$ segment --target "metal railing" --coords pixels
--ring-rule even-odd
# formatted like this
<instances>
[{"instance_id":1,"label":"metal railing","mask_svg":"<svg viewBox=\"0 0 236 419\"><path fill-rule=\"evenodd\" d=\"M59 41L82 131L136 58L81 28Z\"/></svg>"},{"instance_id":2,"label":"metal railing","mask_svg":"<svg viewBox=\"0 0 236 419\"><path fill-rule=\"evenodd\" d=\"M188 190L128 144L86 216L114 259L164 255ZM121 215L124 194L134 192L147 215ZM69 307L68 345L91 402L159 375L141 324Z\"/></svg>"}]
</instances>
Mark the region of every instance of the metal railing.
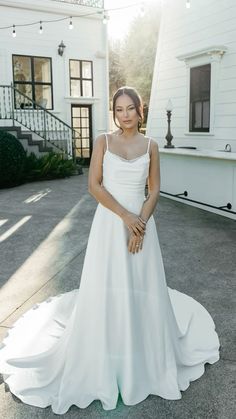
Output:
<instances>
[{"instance_id":1,"label":"metal railing","mask_svg":"<svg viewBox=\"0 0 236 419\"><path fill-rule=\"evenodd\" d=\"M12 125L14 126L16 122L25 127L29 130L37 135L44 140L44 146L51 145L70 158L74 158L74 140L77 133L70 126L39 104L12 85L0 85L0 119L5 120L12 120Z\"/></svg>"},{"instance_id":2,"label":"metal railing","mask_svg":"<svg viewBox=\"0 0 236 419\"><path fill-rule=\"evenodd\" d=\"M52 0L54 1L68 3L72 4L85 6L90 7L100 8L104 8L104 0Z\"/></svg>"}]
</instances>

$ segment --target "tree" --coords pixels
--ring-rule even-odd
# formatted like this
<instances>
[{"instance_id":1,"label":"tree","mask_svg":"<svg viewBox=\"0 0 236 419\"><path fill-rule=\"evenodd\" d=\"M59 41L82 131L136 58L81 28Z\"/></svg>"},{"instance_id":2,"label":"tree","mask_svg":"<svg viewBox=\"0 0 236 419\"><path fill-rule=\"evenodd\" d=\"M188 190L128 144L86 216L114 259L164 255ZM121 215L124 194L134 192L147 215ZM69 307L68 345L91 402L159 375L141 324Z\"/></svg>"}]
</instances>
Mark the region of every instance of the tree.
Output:
<instances>
[{"instance_id":1,"label":"tree","mask_svg":"<svg viewBox=\"0 0 236 419\"><path fill-rule=\"evenodd\" d=\"M133 21L130 27L130 29L124 41L122 61L125 69L125 74L126 84L136 87L142 97L144 103L148 106L149 102L152 82L153 71L156 53L158 35L160 18L160 10L157 2L151 2L148 7L147 4L143 16L137 16Z\"/></svg>"},{"instance_id":2,"label":"tree","mask_svg":"<svg viewBox=\"0 0 236 419\"><path fill-rule=\"evenodd\" d=\"M134 86L139 92L146 107L148 107L149 103L154 65L155 60L160 18L160 2L152 1L145 3L144 15L139 15L135 17L130 26L130 28L123 42L118 42L110 45L110 96L111 98L115 90L125 84L127 85Z\"/></svg>"},{"instance_id":3,"label":"tree","mask_svg":"<svg viewBox=\"0 0 236 419\"><path fill-rule=\"evenodd\" d=\"M115 91L121 86L125 84L125 70L122 63L122 49L121 44L119 41L115 41L117 42L109 43L109 86L110 100L111 100Z\"/></svg>"}]
</instances>

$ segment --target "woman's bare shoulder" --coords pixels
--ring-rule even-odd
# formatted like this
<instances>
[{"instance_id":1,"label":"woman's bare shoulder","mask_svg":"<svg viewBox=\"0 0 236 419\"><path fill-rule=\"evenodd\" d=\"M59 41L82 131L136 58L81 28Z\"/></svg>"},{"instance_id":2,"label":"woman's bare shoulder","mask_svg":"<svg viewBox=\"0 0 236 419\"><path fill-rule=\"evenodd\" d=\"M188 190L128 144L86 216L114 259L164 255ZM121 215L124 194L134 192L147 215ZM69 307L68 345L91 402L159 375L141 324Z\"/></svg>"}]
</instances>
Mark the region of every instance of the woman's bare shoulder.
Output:
<instances>
[{"instance_id":1,"label":"woman's bare shoulder","mask_svg":"<svg viewBox=\"0 0 236 419\"><path fill-rule=\"evenodd\" d=\"M106 144L106 136L108 136L108 134L106 133L101 133L103 134L99 134L96 138L94 144L95 147L96 145L96 148L104 148L104 147Z\"/></svg>"},{"instance_id":2,"label":"woman's bare shoulder","mask_svg":"<svg viewBox=\"0 0 236 419\"><path fill-rule=\"evenodd\" d=\"M153 151L157 153L159 152L159 146L157 141L151 137L148 137L149 140L150 138L150 147L151 151Z\"/></svg>"}]
</instances>

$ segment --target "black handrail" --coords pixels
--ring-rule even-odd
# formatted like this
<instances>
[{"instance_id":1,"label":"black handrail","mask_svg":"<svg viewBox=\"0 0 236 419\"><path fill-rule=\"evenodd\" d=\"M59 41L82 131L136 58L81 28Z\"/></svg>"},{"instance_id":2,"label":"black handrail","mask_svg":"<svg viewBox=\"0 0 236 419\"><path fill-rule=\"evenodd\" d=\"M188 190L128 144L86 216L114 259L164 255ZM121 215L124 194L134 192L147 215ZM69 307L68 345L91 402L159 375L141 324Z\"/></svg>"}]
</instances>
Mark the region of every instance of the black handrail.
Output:
<instances>
[{"instance_id":1,"label":"black handrail","mask_svg":"<svg viewBox=\"0 0 236 419\"><path fill-rule=\"evenodd\" d=\"M30 131L35 133L45 141L52 145L61 151L66 155L75 159L75 140L77 132L66 123L27 95L12 85L0 85L0 89L3 91L3 95L0 95L0 119L12 119L14 126L14 121L16 121L30 130ZM19 103L17 107L17 99Z\"/></svg>"},{"instance_id":2,"label":"black handrail","mask_svg":"<svg viewBox=\"0 0 236 419\"><path fill-rule=\"evenodd\" d=\"M187 198L186 197L188 194L188 192L186 191L182 192L184 193L174 194L162 191L159 192L162 194L163 194L167 195L180 199L192 202L205 206L220 210L231 214L236 214L236 212L230 210L232 207L231 203L227 203L227 204L223 206L219 206L219 207L209 204L199 201ZM225 209L227 206L228 210ZM185 197L184 197L180 195L184 195Z\"/></svg>"}]
</instances>

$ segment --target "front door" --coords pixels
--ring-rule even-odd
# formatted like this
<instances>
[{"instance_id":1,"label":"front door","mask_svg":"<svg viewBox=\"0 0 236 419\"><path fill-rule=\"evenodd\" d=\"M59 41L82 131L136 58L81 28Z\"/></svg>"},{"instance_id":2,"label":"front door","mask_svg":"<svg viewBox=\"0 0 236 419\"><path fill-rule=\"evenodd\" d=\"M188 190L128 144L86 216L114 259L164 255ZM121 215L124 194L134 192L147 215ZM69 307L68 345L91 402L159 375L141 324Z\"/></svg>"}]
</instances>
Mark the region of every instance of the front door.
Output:
<instances>
[{"instance_id":1,"label":"front door","mask_svg":"<svg viewBox=\"0 0 236 419\"><path fill-rule=\"evenodd\" d=\"M73 105L71 110L72 120L72 126L75 131L75 154L77 158L84 158L86 163L89 163L91 155L92 149L92 109L91 105Z\"/></svg>"}]
</instances>

